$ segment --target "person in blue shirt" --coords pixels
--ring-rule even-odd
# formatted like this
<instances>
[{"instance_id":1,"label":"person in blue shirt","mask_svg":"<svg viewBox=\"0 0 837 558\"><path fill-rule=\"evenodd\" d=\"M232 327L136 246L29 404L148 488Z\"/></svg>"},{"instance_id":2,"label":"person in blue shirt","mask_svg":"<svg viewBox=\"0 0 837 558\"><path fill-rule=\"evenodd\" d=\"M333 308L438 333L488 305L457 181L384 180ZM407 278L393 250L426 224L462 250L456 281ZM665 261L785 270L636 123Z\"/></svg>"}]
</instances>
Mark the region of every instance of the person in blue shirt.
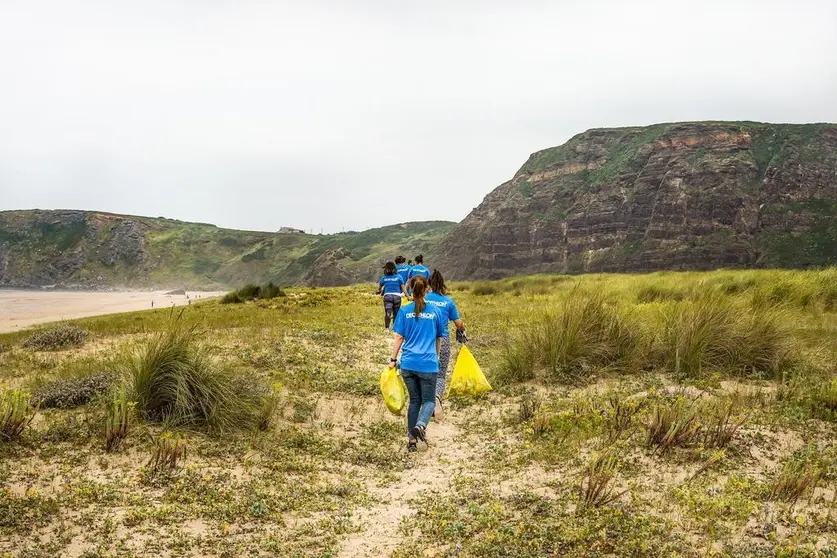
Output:
<instances>
[{"instance_id":1,"label":"person in blue shirt","mask_svg":"<svg viewBox=\"0 0 837 558\"><path fill-rule=\"evenodd\" d=\"M434 270L429 281L429 285L432 291L426 297L427 304L437 307L442 311L446 334L442 341L440 352L440 366L435 390L436 404L434 418L442 419L442 401L446 388L446 376L451 355L450 340L447 330L449 321L453 321L457 331L457 341L463 343L467 340L464 323L461 318L457 307L453 299L447 296L448 292L443 276L438 270Z\"/></svg>"},{"instance_id":2,"label":"person in blue shirt","mask_svg":"<svg viewBox=\"0 0 837 558\"><path fill-rule=\"evenodd\" d=\"M426 279L429 280L431 274L429 269L423 265L423 255L418 255L415 259L416 264L411 267L408 273L407 283L409 287L411 279L417 276L422 276Z\"/></svg>"},{"instance_id":3,"label":"person in blue shirt","mask_svg":"<svg viewBox=\"0 0 837 558\"><path fill-rule=\"evenodd\" d=\"M406 293L405 283L400 274L396 273L396 265L392 262L387 262L384 267L384 274L379 281L378 296L382 294L385 314L384 320L386 329L390 330L390 323L394 322L401 306L401 295Z\"/></svg>"},{"instance_id":4,"label":"person in blue shirt","mask_svg":"<svg viewBox=\"0 0 837 558\"><path fill-rule=\"evenodd\" d=\"M416 451L418 441L426 442L426 428L434 412L437 375L439 371L439 354L443 338L447 335L447 324L442 313L438 308L427 303L426 296L429 289L427 280L422 276L417 276L412 283L414 301L409 303L397 314L393 330L396 334L389 366L397 365L397 355L401 351L400 369L409 394L408 421L408 451Z\"/></svg>"},{"instance_id":5,"label":"person in blue shirt","mask_svg":"<svg viewBox=\"0 0 837 558\"><path fill-rule=\"evenodd\" d=\"M408 278L410 268L411 266L407 264L405 256L397 256L395 260L396 269L399 274L402 278L405 284L408 282L409 276Z\"/></svg>"}]
</instances>

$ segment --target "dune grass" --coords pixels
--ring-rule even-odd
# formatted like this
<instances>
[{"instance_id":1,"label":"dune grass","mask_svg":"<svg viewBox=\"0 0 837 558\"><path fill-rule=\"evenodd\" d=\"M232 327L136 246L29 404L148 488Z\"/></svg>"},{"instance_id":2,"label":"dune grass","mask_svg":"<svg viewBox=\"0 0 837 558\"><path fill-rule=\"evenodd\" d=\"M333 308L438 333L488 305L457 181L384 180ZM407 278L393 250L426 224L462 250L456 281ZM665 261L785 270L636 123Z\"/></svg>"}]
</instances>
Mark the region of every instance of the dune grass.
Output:
<instances>
[{"instance_id":1,"label":"dune grass","mask_svg":"<svg viewBox=\"0 0 837 558\"><path fill-rule=\"evenodd\" d=\"M545 311L532 317L521 329L517 336L508 342L504 350L500 378L503 382L532 380L541 370L554 379L569 380L584 378L593 372L605 369L625 369L635 363L641 342L637 329L628 318L606 303L602 296L575 290L567 297L557 311Z\"/></svg>"},{"instance_id":2,"label":"dune grass","mask_svg":"<svg viewBox=\"0 0 837 558\"><path fill-rule=\"evenodd\" d=\"M206 427L220 431L251 426L257 422L262 401L262 390L217 364L200 342L200 331L185 326L178 320L173 320L167 330L155 335L138 347L128 362L128 376L131 388L131 396L144 420L167 423L170 427Z\"/></svg>"}]
</instances>

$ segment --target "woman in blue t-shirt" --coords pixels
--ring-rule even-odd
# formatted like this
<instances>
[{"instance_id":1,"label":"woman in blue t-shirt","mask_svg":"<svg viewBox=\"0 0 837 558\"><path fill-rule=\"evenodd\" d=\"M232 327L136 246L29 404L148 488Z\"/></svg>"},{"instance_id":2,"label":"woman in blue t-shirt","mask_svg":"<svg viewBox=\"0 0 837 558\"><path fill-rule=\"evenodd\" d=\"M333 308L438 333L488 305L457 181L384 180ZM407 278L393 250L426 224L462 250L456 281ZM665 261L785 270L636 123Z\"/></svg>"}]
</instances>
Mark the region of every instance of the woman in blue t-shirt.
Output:
<instances>
[{"instance_id":1,"label":"woman in blue t-shirt","mask_svg":"<svg viewBox=\"0 0 837 558\"><path fill-rule=\"evenodd\" d=\"M442 419L442 408L441 401L446 389L446 375L451 355L450 340L448 333L448 322L453 321L457 329L456 339L461 343L466 342L465 327L455 303L447 294L448 293L443 276L438 270L434 270L429 281L429 285L432 290L426 297L427 303L440 309L442 313L445 326L445 336L442 340L442 344L440 352L440 369L437 377L435 418Z\"/></svg>"},{"instance_id":2,"label":"woman in blue t-shirt","mask_svg":"<svg viewBox=\"0 0 837 558\"><path fill-rule=\"evenodd\" d=\"M431 275L429 268L423 265L423 255L418 255L415 259L416 264L411 267L408 272L407 282L409 287L410 280L415 277L419 276L423 276L428 281Z\"/></svg>"},{"instance_id":3,"label":"woman in blue t-shirt","mask_svg":"<svg viewBox=\"0 0 837 558\"><path fill-rule=\"evenodd\" d=\"M384 274L379 281L378 295L383 295L383 300L385 315L385 328L389 330L390 324L398 313L401 305L401 297L402 293L406 295L405 283L400 274L396 270L396 265L392 262L387 262L384 267Z\"/></svg>"},{"instance_id":4,"label":"woman in blue t-shirt","mask_svg":"<svg viewBox=\"0 0 837 558\"><path fill-rule=\"evenodd\" d=\"M396 334L389 365L396 366L399 351L401 351L401 373L407 388L410 399L408 411L408 451L416 451L418 439L426 443L426 428L434 412L437 374L439 370L439 353L443 339L447 334L447 323L438 307L427 304L425 298L429 287L426 279L420 275L412 280L413 302L409 303L397 314L393 330Z\"/></svg>"}]
</instances>

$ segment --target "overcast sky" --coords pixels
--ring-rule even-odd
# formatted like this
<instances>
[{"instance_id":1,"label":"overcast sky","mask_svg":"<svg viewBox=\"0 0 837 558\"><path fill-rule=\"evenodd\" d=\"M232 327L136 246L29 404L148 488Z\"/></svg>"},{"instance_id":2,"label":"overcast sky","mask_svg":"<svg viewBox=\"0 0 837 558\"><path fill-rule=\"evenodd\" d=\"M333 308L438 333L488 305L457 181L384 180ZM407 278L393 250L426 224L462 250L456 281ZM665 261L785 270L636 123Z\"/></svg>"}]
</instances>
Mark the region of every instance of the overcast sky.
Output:
<instances>
[{"instance_id":1,"label":"overcast sky","mask_svg":"<svg viewBox=\"0 0 837 558\"><path fill-rule=\"evenodd\" d=\"M234 228L275 230L284 225L326 232L429 219L461 220L492 189L512 176L532 151L560 144L586 128L687 120L722 119L794 122L837 122L837 0L600 1L374 0L352 1L76 1L0 0L0 209L47 208L93 209L207 222Z\"/></svg>"}]
</instances>

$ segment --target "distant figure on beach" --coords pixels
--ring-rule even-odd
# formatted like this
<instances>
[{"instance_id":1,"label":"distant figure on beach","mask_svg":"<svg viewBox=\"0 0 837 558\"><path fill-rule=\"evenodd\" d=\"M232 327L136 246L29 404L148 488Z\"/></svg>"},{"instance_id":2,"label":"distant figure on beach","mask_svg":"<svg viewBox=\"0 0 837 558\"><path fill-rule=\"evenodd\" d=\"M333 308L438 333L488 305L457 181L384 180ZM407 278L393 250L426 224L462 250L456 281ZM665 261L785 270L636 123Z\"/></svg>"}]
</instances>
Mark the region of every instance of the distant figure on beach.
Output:
<instances>
[{"instance_id":1,"label":"distant figure on beach","mask_svg":"<svg viewBox=\"0 0 837 558\"><path fill-rule=\"evenodd\" d=\"M151 303L151 307L153 310L154 306L154 302L152 299Z\"/></svg>"}]
</instances>

